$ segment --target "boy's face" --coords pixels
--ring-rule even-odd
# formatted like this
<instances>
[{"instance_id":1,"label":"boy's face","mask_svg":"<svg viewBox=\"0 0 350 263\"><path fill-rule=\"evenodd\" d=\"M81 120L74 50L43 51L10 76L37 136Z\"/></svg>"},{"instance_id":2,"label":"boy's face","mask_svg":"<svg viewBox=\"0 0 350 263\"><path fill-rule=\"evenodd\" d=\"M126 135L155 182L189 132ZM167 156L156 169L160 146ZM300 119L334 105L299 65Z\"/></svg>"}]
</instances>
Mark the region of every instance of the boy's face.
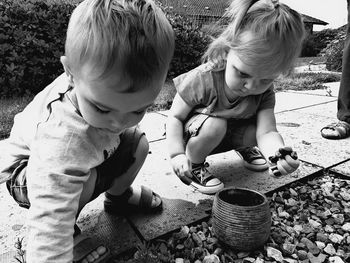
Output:
<instances>
[{"instance_id":1,"label":"boy's face","mask_svg":"<svg viewBox=\"0 0 350 263\"><path fill-rule=\"evenodd\" d=\"M131 83L130 80L120 74L121 70L116 69L112 71L104 77L97 80L91 77L93 70L88 66L83 66L80 73L79 78L74 78L74 85L76 92L76 96L80 112L87 123L94 127L104 129L117 133L121 132L126 128L131 127L139 123L145 114L148 107L152 105L164 83L165 77L155 81L148 85L143 87L138 87L134 92L126 92L130 87Z\"/></svg>"},{"instance_id":2,"label":"boy's face","mask_svg":"<svg viewBox=\"0 0 350 263\"><path fill-rule=\"evenodd\" d=\"M244 97L250 95L255 95L264 93L271 85L274 80L279 76L279 74L263 75L257 70L253 67L246 64L237 56L235 51L231 49L227 56L227 60L225 72L225 81L229 92L231 96L238 97Z\"/></svg>"}]
</instances>

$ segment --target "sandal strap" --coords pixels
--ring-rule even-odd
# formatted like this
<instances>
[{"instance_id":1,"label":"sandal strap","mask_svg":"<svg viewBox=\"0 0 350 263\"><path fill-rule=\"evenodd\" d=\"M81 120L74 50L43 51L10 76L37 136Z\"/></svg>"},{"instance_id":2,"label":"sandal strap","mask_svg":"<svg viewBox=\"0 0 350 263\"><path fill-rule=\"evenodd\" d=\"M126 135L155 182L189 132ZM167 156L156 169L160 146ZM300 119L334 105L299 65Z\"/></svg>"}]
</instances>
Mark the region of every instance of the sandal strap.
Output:
<instances>
[{"instance_id":1,"label":"sandal strap","mask_svg":"<svg viewBox=\"0 0 350 263\"><path fill-rule=\"evenodd\" d=\"M150 188L147 187L142 185L141 188L141 193L140 200L139 204L141 208L152 208L152 202L154 193L153 192Z\"/></svg>"},{"instance_id":2,"label":"sandal strap","mask_svg":"<svg viewBox=\"0 0 350 263\"><path fill-rule=\"evenodd\" d=\"M105 196L110 200L115 203L128 203L128 202L130 198L133 194L133 191L131 187L129 187L129 188L125 190L123 194L116 196L117 195L113 195L107 192L105 192Z\"/></svg>"},{"instance_id":3,"label":"sandal strap","mask_svg":"<svg viewBox=\"0 0 350 263\"><path fill-rule=\"evenodd\" d=\"M350 135L350 124L346 122L342 121L337 121L339 122L334 122L326 126L321 129L321 133L326 129L332 130L337 132L339 134L336 136L334 137L338 138L344 138ZM333 137L335 136L327 136L323 135L324 137L329 138Z\"/></svg>"}]
</instances>

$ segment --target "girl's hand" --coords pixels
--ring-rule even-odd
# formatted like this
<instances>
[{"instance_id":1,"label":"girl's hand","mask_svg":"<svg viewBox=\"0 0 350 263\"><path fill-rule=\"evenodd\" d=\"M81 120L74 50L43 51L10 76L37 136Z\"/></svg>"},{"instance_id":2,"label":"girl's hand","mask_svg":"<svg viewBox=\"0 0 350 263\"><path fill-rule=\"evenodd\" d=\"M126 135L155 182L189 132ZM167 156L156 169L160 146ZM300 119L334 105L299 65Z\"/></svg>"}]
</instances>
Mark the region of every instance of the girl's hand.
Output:
<instances>
[{"instance_id":1,"label":"girl's hand","mask_svg":"<svg viewBox=\"0 0 350 263\"><path fill-rule=\"evenodd\" d=\"M174 171L181 181L188 185L190 185L192 181L190 178L191 178L191 163L190 161L185 154L179 154L172 158L171 159L171 164Z\"/></svg>"},{"instance_id":2,"label":"girl's hand","mask_svg":"<svg viewBox=\"0 0 350 263\"><path fill-rule=\"evenodd\" d=\"M272 165L270 168L270 173L275 176L279 176L288 174L293 172L299 167L300 163L296 152L290 147L283 147L278 150L274 156L269 157L269 160Z\"/></svg>"}]
</instances>

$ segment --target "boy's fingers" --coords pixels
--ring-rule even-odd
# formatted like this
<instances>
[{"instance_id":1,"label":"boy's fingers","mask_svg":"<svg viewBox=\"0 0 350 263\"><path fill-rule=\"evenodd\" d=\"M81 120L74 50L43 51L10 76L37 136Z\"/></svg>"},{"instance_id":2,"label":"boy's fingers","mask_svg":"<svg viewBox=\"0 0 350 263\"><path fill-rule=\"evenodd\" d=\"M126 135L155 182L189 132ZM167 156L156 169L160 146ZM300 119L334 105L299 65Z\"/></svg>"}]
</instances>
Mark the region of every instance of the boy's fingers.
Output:
<instances>
[{"instance_id":1,"label":"boy's fingers","mask_svg":"<svg viewBox=\"0 0 350 263\"><path fill-rule=\"evenodd\" d=\"M293 159L290 155L286 155L288 156L285 156L285 160L289 165L295 169L297 169L298 168L300 164L300 160L298 159Z\"/></svg>"}]
</instances>

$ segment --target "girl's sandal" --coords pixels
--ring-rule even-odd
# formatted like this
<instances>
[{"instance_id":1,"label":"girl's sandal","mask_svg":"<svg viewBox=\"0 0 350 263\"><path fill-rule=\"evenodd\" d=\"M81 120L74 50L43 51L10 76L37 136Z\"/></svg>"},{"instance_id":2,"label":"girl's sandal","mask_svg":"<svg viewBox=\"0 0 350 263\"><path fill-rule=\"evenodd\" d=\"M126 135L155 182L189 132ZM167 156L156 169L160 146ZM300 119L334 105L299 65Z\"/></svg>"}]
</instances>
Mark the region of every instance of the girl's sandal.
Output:
<instances>
[{"instance_id":1,"label":"girl's sandal","mask_svg":"<svg viewBox=\"0 0 350 263\"><path fill-rule=\"evenodd\" d=\"M114 196L106 192L105 194L104 209L107 213L115 215L129 215L133 213L151 213L159 211L162 209L162 201L160 196L152 191L149 187L141 186L141 194L138 204L133 204L129 203L129 199L133 195L133 191L130 187L120 196ZM152 202L153 198L160 200L159 204L155 206L152 206Z\"/></svg>"},{"instance_id":2,"label":"girl's sandal","mask_svg":"<svg viewBox=\"0 0 350 263\"><path fill-rule=\"evenodd\" d=\"M327 139L333 139L335 140L344 139L350 136L350 124L346 122L342 121L337 122L333 123L332 123L326 126L321 129L321 136ZM330 133L326 132L324 131L328 130L333 131Z\"/></svg>"}]
</instances>

